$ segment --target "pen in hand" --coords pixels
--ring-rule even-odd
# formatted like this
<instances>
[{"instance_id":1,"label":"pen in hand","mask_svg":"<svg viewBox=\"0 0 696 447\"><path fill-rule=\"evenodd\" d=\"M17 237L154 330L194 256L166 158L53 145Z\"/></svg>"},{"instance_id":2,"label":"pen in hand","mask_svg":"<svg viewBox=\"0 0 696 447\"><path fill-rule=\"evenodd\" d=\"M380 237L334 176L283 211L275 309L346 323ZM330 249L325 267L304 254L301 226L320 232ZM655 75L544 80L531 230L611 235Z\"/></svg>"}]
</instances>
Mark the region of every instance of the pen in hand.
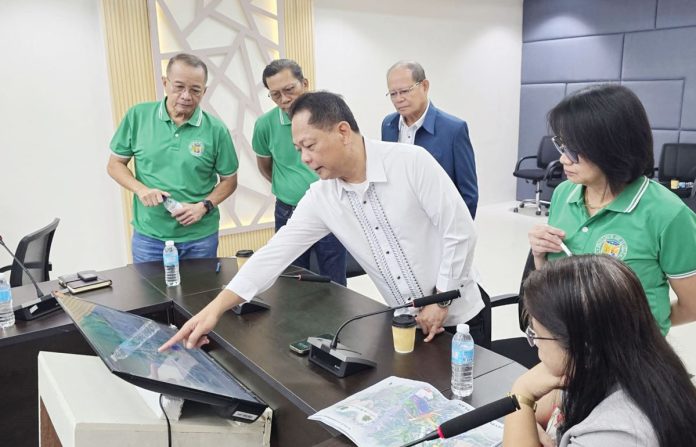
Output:
<instances>
[{"instance_id":1,"label":"pen in hand","mask_svg":"<svg viewBox=\"0 0 696 447\"><path fill-rule=\"evenodd\" d=\"M561 248L566 255L570 257L571 256L573 256L573 254L566 245L562 242L560 244Z\"/></svg>"}]
</instances>

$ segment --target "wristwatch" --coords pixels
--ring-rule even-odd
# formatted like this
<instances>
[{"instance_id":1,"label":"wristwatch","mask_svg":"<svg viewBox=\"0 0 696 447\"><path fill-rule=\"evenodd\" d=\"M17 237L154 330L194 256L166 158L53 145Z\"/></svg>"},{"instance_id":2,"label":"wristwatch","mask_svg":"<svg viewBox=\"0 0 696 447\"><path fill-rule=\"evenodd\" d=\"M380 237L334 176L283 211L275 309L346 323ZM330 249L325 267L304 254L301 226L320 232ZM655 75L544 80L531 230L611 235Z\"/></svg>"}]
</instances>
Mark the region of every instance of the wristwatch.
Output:
<instances>
[{"instance_id":1,"label":"wristwatch","mask_svg":"<svg viewBox=\"0 0 696 447\"><path fill-rule=\"evenodd\" d=\"M452 301L451 298L450 300L444 301L437 303L438 306L442 308L447 308L451 305Z\"/></svg>"},{"instance_id":2,"label":"wristwatch","mask_svg":"<svg viewBox=\"0 0 696 447\"><path fill-rule=\"evenodd\" d=\"M206 215L211 212L214 208L214 206L212 202L210 200L206 199L201 202L202 203L203 203L206 209Z\"/></svg>"},{"instance_id":3,"label":"wristwatch","mask_svg":"<svg viewBox=\"0 0 696 447\"><path fill-rule=\"evenodd\" d=\"M508 393L510 397L514 396L518 403L522 405L528 406L530 408L535 412L537 408L537 402L536 402L531 398L520 394L516 394Z\"/></svg>"}]
</instances>

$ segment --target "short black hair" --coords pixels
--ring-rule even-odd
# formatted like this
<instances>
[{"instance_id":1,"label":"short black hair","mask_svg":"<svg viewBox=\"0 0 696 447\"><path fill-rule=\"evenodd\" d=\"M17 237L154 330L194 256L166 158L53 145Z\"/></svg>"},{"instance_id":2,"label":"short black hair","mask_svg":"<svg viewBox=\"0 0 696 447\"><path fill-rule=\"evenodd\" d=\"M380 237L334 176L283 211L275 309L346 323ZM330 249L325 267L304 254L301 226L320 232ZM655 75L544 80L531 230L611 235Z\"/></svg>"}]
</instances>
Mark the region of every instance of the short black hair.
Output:
<instances>
[{"instance_id":1,"label":"short black hair","mask_svg":"<svg viewBox=\"0 0 696 447\"><path fill-rule=\"evenodd\" d=\"M201 59L194 55L185 53L180 53L170 58L165 72L169 75L171 68L175 62L179 61L184 63L192 67L197 68L202 68L204 72L204 81L207 85L208 75L208 70L206 65Z\"/></svg>"},{"instance_id":2,"label":"short black hair","mask_svg":"<svg viewBox=\"0 0 696 447\"><path fill-rule=\"evenodd\" d=\"M301 82L306 78L304 78L301 66L295 61L290 59L277 59L274 60L264 68L262 75L262 81L265 87L268 88L267 79L286 69L289 69L294 77Z\"/></svg>"},{"instance_id":3,"label":"short black hair","mask_svg":"<svg viewBox=\"0 0 696 447\"><path fill-rule=\"evenodd\" d=\"M617 194L627 185L642 175L652 176L654 168L653 139L649 122L644 107L634 92L624 86L613 84L605 84L586 88L566 97L549 112L548 121L551 130L562 139L569 149L574 150L599 167L606 177L612 193Z\"/></svg>"},{"instance_id":4,"label":"short black hair","mask_svg":"<svg viewBox=\"0 0 696 447\"><path fill-rule=\"evenodd\" d=\"M291 119L295 114L307 110L310 114L310 119L307 123L323 130L329 130L334 126L343 121L348 123L352 131L359 133L359 128L351 110L340 95L326 91L320 91L306 93L297 98L292 105L288 113Z\"/></svg>"}]
</instances>

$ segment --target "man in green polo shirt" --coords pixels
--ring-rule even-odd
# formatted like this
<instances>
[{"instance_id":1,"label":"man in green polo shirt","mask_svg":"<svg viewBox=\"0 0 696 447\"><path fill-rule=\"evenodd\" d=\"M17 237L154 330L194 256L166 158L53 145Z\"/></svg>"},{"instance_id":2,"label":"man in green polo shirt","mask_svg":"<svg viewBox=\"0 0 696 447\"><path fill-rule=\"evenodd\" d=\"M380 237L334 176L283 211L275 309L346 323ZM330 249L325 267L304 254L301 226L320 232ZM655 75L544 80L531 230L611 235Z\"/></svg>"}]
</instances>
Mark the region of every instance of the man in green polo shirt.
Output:
<instances>
[{"instance_id":1,"label":"man in green polo shirt","mask_svg":"<svg viewBox=\"0 0 696 447\"><path fill-rule=\"evenodd\" d=\"M275 213L275 227L276 231L286 224L298 203L312 183L318 179L318 175L304 164L293 143L291 131L291 121L286 113L294 101L308 90L308 81L304 78L301 67L294 61L286 59L279 59L271 62L263 71L262 80L269 92L269 97L278 105L256 121L251 145L257 156L257 164L262 175L272 183L272 192L276 196ZM319 265L318 273L328 276L336 283L346 285L346 250L333 234L329 234L316 243L292 264L309 269L311 253L314 252Z\"/></svg>"},{"instance_id":2,"label":"man in green polo shirt","mask_svg":"<svg viewBox=\"0 0 696 447\"><path fill-rule=\"evenodd\" d=\"M238 162L229 131L221 121L200 109L199 104L206 91L207 67L198 57L187 54L179 54L170 59L163 81L166 97L160 102L141 103L131 108L123 119L110 144L111 154L107 168L109 175L123 187L134 193L132 250L134 263L161 260L165 241L173 240L178 249L180 258L217 257L219 217L218 205L236 190ZM181 206L170 213L161 205L167 196L179 202ZM128 169L127 164L135 156L135 175Z\"/></svg>"}]
</instances>

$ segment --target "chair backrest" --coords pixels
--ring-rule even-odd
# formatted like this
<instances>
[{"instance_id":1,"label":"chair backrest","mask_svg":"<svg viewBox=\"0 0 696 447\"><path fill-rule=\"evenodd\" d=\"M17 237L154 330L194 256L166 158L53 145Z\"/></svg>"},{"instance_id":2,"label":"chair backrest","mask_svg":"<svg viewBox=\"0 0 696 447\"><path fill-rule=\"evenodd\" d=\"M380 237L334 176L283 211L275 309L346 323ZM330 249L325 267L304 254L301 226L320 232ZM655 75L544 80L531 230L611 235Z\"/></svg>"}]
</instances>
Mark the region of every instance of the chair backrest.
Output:
<instances>
[{"instance_id":1,"label":"chair backrest","mask_svg":"<svg viewBox=\"0 0 696 447\"><path fill-rule=\"evenodd\" d=\"M351 254L350 252L347 252L346 259L347 268L346 269L346 277L349 278L362 275L366 273L364 270Z\"/></svg>"},{"instance_id":2,"label":"chair backrest","mask_svg":"<svg viewBox=\"0 0 696 447\"><path fill-rule=\"evenodd\" d=\"M529 316L524 306L524 283L529 274L536 269L533 255L531 249L530 249L523 271L520 287L519 294L520 298L518 304L518 319L520 330L525 331L528 325Z\"/></svg>"},{"instance_id":3,"label":"chair backrest","mask_svg":"<svg viewBox=\"0 0 696 447\"><path fill-rule=\"evenodd\" d=\"M511 299L516 301L518 306L518 318L520 329L525 332L528 322L528 316L524 308L523 299L523 285L525 280L531 271L535 270L534 258L530 249L524 268L519 291L516 297L514 294L505 295L507 301ZM484 339L482 346L489 348L492 337L492 309L493 305L487 292L479 285L479 289L484 303L483 317L484 321ZM509 301L504 304L513 304ZM497 301L499 306L502 301Z\"/></svg>"},{"instance_id":4,"label":"chair backrest","mask_svg":"<svg viewBox=\"0 0 696 447\"><path fill-rule=\"evenodd\" d=\"M696 176L696 144L682 143L666 143L663 146L658 169L658 178L660 182L667 182L673 179L684 181L693 181Z\"/></svg>"},{"instance_id":5,"label":"chair backrest","mask_svg":"<svg viewBox=\"0 0 696 447\"><path fill-rule=\"evenodd\" d=\"M549 164L560 159L560 154L553 143L550 136L544 136L541 140L539 146L537 154L537 166L542 169L546 169Z\"/></svg>"},{"instance_id":6,"label":"chair backrest","mask_svg":"<svg viewBox=\"0 0 696 447\"><path fill-rule=\"evenodd\" d=\"M23 263L37 282L46 281L50 280L49 273L51 266L49 261L50 251L54 234L60 220L56 217L49 225L30 234L22 238L19 243L15 252L16 257ZM30 279L23 271L20 265L14 260L11 267L10 282L11 288L31 283Z\"/></svg>"}]
</instances>

